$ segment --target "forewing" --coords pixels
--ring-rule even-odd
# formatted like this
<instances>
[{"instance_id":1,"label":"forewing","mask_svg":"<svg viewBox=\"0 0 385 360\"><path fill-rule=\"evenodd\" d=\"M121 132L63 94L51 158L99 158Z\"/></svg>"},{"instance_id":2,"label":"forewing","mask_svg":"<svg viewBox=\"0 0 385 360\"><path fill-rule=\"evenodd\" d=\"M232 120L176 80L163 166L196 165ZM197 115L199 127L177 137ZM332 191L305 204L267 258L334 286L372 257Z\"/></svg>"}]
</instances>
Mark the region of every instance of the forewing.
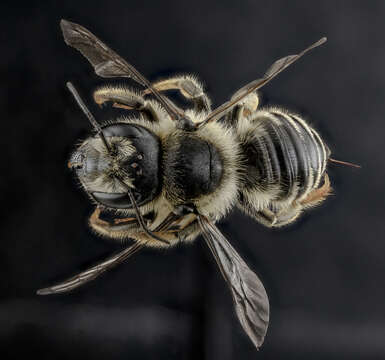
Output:
<instances>
[{"instance_id":1,"label":"forewing","mask_svg":"<svg viewBox=\"0 0 385 360\"><path fill-rule=\"evenodd\" d=\"M273 63L270 67L265 73L262 78L253 81L243 87L236 92L232 97L230 101L226 102L217 108L212 112L209 115L198 127L202 127L209 122L218 120L219 119L226 114L243 99L250 93L259 89L270 81L281 72L304 55L308 51L324 43L327 39L324 37L304 50L298 54L294 55L290 55L280 59Z\"/></svg>"},{"instance_id":2,"label":"forewing","mask_svg":"<svg viewBox=\"0 0 385 360\"><path fill-rule=\"evenodd\" d=\"M108 258L104 261L58 284L45 288L38 290L37 293L39 295L45 295L57 293L62 293L70 291L81 286L89 281L93 280L106 271L119 264L138 251L145 245L136 243L135 244L112 256Z\"/></svg>"},{"instance_id":3,"label":"forewing","mask_svg":"<svg viewBox=\"0 0 385 360\"><path fill-rule=\"evenodd\" d=\"M269 321L269 302L266 292L262 283L255 273L251 270L215 225L205 217L200 215L198 219L203 235L220 269L222 274L228 285L232 294L236 313L243 328L258 349L264 341Z\"/></svg>"},{"instance_id":4,"label":"forewing","mask_svg":"<svg viewBox=\"0 0 385 360\"><path fill-rule=\"evenodd\" d=\"M97 75L104 77L130 77L145 87L145 83L140 75L138 76L136 69L134 68L89 31L85 28L77 24L65 20L61 20L60 24L66 44L75 48L81 52L89 61L93 66Z\"/></svg>"},{"instance_id":5,"label":"forewing","mask_svg":"<svg viewBox=\"0 0 385 360\"><path fill-rule=\"evenodd\" d=\"M184 115L175 106L152 87L149 81L133 66L122 58L88 30L80 25L68 21L63 19L60 23L63 34L66 44L73 47L78 50L87 58L94 68L97 75L107 78L118 77L125 77L130 78L149 89L153 94L161 103L172 119L176 120Z\"/></svg>"}]
</instances>

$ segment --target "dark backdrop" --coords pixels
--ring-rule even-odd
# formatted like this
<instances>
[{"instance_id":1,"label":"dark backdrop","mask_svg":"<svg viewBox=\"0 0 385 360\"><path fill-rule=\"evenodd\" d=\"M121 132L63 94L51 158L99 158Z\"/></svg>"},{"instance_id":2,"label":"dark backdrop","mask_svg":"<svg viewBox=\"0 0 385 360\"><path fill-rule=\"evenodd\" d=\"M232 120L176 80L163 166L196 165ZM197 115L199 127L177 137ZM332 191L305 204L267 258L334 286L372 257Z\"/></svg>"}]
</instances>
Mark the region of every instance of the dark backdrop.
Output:
<instances>
[{"instance_id":1,"label":"dark backdrop","mask_svg":"<svg viewBox=\"0 0 385 360\"><path fill-rule=\"evenodd\" d=\"M385 54L384 35L385 1L192 1L126 1L13 2L3 7L1 14L1 160L0 357L16 359L36 355L43 359L342 359L385 359L384 212L384 114ZM230 294L202 240L164 252L146 250L99 279L71 294L46 297L35 296L35 290L61 280L118 250L119 246L97 238L87 229L86 220L93 209L65 166L75 140L86 135L90 127L65 88L65 81L74 81L91 105L91 89L102 83L82 56L64 44L59 27L61 17L83 24L125 57L150 79L178 72L193 72L203 79L216 106L222 103L240 86L261 75L274 60L302 49L322 36L328 36L328 43L300 60L263 89L264 103L280 104L303 114L320 131L336 158L361 163L362 170L335 166L328 169L335 192L322 206L305 214L296 224L280 230L268 230L236 210L219 225L240 253L263 280L271 301L271 322L264 346L258 354L243 332L233 312ZM99 120L111 115L89 105Z\"/></svg>"}]
</instances>

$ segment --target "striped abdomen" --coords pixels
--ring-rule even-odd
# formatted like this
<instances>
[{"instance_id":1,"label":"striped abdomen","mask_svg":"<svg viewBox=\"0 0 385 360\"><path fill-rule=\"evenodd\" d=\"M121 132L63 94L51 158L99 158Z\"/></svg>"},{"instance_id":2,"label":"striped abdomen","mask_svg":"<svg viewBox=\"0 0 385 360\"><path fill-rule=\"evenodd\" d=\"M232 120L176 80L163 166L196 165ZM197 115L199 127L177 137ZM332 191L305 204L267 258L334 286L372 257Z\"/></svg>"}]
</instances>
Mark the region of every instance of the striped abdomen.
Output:
<instances>
[{"instance_id":1,"label":"striped abdomen","mask_svg":"<svg viewBox=\"0 0 385 360\"><path fill-rule=\"evenodd\" d=\"M248 119L249 126L244 128L241 142L246 158L245 192L256 197L260 195L268 202L280 202L300 200L306 197L310 192L318 187L325 171L326 165L330 152L316 131L297 115L278 109L257 110L253 117Z\"/></svg>"}]
</instances>

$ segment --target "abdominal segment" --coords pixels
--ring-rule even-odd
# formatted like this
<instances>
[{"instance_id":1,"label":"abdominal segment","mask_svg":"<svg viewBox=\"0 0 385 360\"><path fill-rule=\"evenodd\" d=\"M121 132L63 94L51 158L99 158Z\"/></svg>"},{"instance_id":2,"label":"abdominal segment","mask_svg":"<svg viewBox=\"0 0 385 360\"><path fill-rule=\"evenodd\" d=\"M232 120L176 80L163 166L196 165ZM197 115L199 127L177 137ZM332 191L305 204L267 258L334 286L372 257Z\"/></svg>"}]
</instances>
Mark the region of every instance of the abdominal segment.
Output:
<instances>
[{"instance_id":1,"label":"abdominal segment","mask_svg":"<svg viewBox=\"0 0 385 360\"><path fill-rule=\"evenodd\" d=\"M283 112L263 111L254 121L258 123L258 132L242 143L245 152L248 175L245 179L245 186L250 190L257 189L262 193L274 192L274 200L283 200L293 197L300 198L311 189L317 188L324 172L328 155L326 147L317 133L300 118Z\"/></svg>"}]
</instances>

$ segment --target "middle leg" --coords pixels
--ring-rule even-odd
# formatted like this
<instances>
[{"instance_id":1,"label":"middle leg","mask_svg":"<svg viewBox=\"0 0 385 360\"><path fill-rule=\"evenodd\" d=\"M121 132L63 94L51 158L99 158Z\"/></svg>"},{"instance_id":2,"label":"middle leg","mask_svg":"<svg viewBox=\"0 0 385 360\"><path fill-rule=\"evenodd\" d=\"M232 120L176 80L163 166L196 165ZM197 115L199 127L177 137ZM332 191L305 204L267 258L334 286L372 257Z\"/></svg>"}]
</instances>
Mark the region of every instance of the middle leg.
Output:
<instances>
[{"instance_id":1,"label":"middle leg","mask_svg":"<svg viewBox=\"0 0 385 360\"><path fill-rule=\"evenodd\" d=\"M226 121L229 125L233 126L237 126L238 122L245 118L249 116L256 111L259 105L259 97L257 92L252 92L247 96L237 105L226 115ZM235 95L233 95L232 100Z\"/></svg>"},{"instance_id":2,"label":"middle leg","mask_svg":"<svg viewBox=\"0 0 385 360\"><path fill-rule=\"evenodd\" d=\"M202 111L211 112L211 101L205 93L203 89L203 85L192 75L180 75L164 80L159 81L154 83L153 86L156 90L160 91L175 90L179 90L182 95L187 99L191 100L194 104L195 110ZM147 88L143 93L145 95L150 94L150 92Z\"/></svg>"}]
</instances>

